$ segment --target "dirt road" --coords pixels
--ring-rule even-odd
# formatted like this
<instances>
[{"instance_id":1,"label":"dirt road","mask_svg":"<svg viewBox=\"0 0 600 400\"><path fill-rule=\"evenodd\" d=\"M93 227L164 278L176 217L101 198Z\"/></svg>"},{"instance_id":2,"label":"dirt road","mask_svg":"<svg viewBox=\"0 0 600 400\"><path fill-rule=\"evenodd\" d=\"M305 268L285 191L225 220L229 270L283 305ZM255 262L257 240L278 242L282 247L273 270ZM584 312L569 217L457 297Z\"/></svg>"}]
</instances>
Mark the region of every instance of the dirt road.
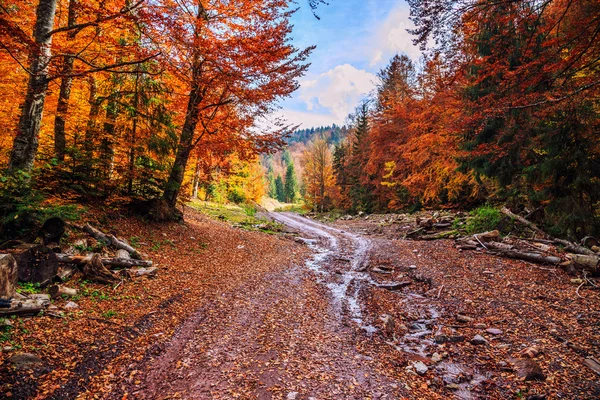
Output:
<instances>
[{"instance_id":1,"label":"dirt road","mask_svg":"<svg viewBox=\"0 0 600 400\"><path fill-rule=\"evenodd\" d=\"M377 355L370 338L378 329L363 321L360 293L363 283L370 281L369 274L359 271L367 261L372 244L365 238L288 213L272 213L272 217L300 233L301 237L314 251L314 256L304 265L278 271L249 282L235 292L226 292L187 321L160 356L147 365L140 389L132 394L137 398L229 399L233 398L344 399L384 398L396 399L403 397L407 390L389 374Z\"/></svg>"},{"instance_id":2,"label":"dirt road","mask_svg":"<svg viewBox=\"0 0 600 400\"><path fill-rule=\"evenodd\" d=\"M365 220L348 223L325 224L290 213L272 213L271 217L295 231L297 241L305 243L313 254L304 264L272 269L268 274L256 275L234 290L224 291L187 320L167 346L143 366L130 393L134 398L231 399L487 399L522 398L531 400L597 398L600 388L593 371L585 366L585 357L598 357L594 331L600 320L593 308L598 301L597 293L573 303L573 289L559 271L540 268L523 262L506 260L485 254L459 253L451 241L415 242L400 240L381 232L381 224ZM532 346L541 352L532 359L523 356L521 352Z\"/></svg>"}]
</instances>

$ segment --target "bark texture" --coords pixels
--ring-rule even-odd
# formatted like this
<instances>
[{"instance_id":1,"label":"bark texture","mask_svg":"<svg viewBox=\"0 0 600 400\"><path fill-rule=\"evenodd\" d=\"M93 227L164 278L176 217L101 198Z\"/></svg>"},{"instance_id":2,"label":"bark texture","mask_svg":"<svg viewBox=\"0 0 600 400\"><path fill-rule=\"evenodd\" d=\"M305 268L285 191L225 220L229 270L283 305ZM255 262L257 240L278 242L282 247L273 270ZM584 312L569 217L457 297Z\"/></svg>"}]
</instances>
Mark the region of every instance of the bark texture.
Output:
<instances>
[{"instance_id":1,"label":"bark texture","mask_svg":"<svg viewBox=\"0 0 600 400\"><path fill-rule=\"evenodd\" d=\"M15 137L9 163L9 171L14 172L18 170L28 171L32 169L39 145L39 135L45 100L49 83L48 74L51 57L51 47L52 37L50 33L53 29L57 0L40 0L37 8L34 35L36 48L30 57L29 80L25 99L20 116L17 133Z\"/></svg>"}]
</instances>

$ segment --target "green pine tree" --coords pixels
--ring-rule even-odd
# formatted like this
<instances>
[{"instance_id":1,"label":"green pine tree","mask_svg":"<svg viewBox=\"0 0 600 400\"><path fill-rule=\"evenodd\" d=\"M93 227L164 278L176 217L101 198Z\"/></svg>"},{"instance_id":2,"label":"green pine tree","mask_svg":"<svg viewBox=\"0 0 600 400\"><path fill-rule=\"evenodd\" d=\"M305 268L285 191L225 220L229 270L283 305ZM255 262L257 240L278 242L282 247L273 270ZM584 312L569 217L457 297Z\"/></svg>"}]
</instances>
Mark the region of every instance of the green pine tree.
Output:
<instances>
[{"instance_id":1,"label":"green pine tree","mask_svg":"<svg viewBox=\"0 0 600 400\"><path fill-rule=\"evenodd\" d=\"M281 202L285 202L285 192L284 183L282 178L279 174L275 179L276 193L276 199Z\"/></svg>"},{"instance_id":2,"label":"green pine tree","mask_svg":"<svg viewBox=\"0 0 600 400\"><path fill-rule=\"evenodd\" d=\"M285 196L286 202L290 203L294 203L297 199L298 185L297 181L293 161L287 167L286 171L285 184Z\"/></svg>"}]
</instances>

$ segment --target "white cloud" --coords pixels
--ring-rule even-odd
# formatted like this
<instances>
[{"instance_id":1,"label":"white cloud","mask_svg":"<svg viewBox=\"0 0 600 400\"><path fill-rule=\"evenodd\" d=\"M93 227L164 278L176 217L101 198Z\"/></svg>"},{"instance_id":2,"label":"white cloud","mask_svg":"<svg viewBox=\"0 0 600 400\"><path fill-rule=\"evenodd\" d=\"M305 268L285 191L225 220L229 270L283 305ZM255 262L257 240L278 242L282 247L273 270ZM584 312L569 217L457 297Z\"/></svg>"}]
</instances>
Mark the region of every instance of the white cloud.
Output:
<instances>
[{"instance_id":1,"label":"white cloud","mask_svg":"<svg viewBox=\"0 0 600 400\"><path fill-rule=\"evenodd\" d=\"M409 20L410 10L406 5L401 5L391 11L386 19L375 32L374 36L369 40L372 44L371 48L372 50L370 58L371 66L376 65L385 58L389 58L396 53L403 53L407 55L415 61L420 57L421 53L417 46L413 45L412 41L414 37L406 31L412 29L415 25Z\"/></svg>"},{"instance_id":2,"label":"white cloud","mask_svg":"<svg viewBox=\"0 0 600 400\"><path fill-rule=\"evenodd\" d=\"M353 111L362 97L369 93L375 86L376 77L372 74L364 70L360 70L348 64L343 64L317 76L316 79L301 81L299 97L306 105L308 111L313 111L318 114L325 115L330 114L333 122L337 124L341 124L349 113Z\"/></svg>"}]
</instances>

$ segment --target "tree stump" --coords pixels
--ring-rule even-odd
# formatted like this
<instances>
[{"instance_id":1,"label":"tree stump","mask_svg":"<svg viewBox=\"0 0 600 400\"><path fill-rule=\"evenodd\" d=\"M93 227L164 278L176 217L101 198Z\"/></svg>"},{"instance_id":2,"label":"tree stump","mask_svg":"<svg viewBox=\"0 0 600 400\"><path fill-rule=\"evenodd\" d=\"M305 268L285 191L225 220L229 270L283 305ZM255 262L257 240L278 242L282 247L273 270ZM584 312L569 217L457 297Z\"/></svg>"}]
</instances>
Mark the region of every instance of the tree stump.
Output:
<instances>
[{"instance_id":1,"label":"tree stump","mask_svg":"<svg viewBox=\"0 0 600 400\"><path fill-rule=\"evenodd\" d=\"M17 282L18 273L17 268L17 264L13 256L9 254L0 254L0 299L5 300L12 299L15 295L16 291L15 287Z\"/></svg>"},{"instance_id":2,"label":"tree stump","mask_svg":"<svg viewBox=\"0 0 600 400\"><path fill-rule=\"evenodd\" d=\"M18 280L24 282L38 283L42 286L49 284L56 275L58 270L58 260L54 252L46 246L39 245L30 247L13 249L10 252L16 260L18 272Z\"/></svg>"},{"instance_id":3,"label":"tree stump","mask_svg":"<svg viewBox=\"0 0 600 400\"><path fill-rule=\"evenodd\" d=\"M38 236L42 238L43 244L46 245L53 243L59 244L61 239L65 232L65 222L61 218L57 217L53 217L45 221L43 225L38 232Z\"/></svg>"},{"instance_id":4,"label":"tree stump","mask_svg":"<svg viewBox=\"0 0 600 400\"><path fill-rule=\"evenodd\" d=\"M93 281L104 284L112 284L118 282L120 279L107 269L105 267L102 262L102 257L98 254L94 254L89 262L86 263L83 269L84 278Z\"/></svg>"}]
</instances>

